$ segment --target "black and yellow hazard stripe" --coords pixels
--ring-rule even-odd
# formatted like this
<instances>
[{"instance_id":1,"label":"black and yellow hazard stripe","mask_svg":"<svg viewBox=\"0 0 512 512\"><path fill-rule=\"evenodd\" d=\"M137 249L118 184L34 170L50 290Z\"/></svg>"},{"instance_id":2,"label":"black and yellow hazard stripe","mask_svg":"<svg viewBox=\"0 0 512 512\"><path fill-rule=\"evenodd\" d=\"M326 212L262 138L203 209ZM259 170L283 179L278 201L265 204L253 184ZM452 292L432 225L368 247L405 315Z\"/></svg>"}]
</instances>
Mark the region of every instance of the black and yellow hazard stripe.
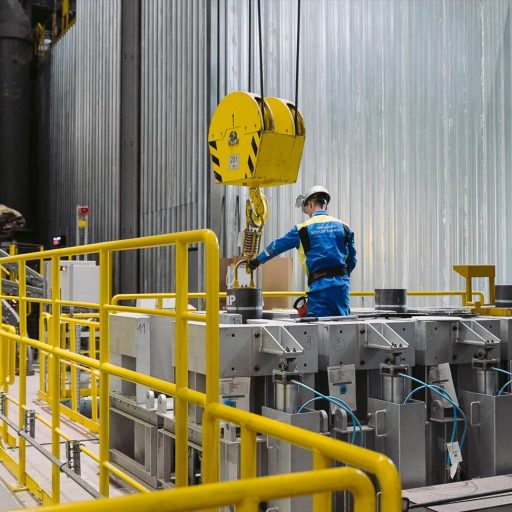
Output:
<instances>
[{"instance_id":1,"label":"black and yellow hazard stripe","mask_svg":"<svg viewBox=\"0 0 512 512\"><path fill-rule=\"evenodd\" d=\"M222 177L220 173L220 160L217 151L217 142L215 141L209 141L211 159L212 163L213 170L215 178L218 182L223 182Z\"/></svg>"},{"instance_id":2,"label":"black and yellow hazard stripe","mask_svg":"<svg viewBox=\"0 0 512 512\"><path fill-rule=\"evenodd\" d=\"M259 131L252 137L251 144L251 152L249 153L247 165L251 174L254 174L255 164L257 157L261 140L261 132Z\"/></svg>"}]
</instances>

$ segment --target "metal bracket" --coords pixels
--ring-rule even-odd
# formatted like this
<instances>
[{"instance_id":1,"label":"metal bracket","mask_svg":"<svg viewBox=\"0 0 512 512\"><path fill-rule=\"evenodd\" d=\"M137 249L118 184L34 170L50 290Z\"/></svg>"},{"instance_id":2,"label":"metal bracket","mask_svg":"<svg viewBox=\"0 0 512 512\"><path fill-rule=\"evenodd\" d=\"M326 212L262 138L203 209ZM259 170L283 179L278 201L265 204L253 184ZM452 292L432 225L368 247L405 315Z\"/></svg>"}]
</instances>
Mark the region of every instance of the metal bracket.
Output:
<instances>
[{"instance_id":1,"label":"metal bracket","mask_svg":"<svg viewBox=\"0 0 512 512\"><path fill-rule=\"evenodd\" d=\"M32 438L35 438L35 414L36 414L34 410L26 410L25 412L24 421L25 419L24 425L24 429L27 434Z\"/></svg>"},{"instance_id":2,"label":"metal bracket","mask_svg":"<svg viewBox=\"0 0 512 512\"><path fill-rule=\"evenodd\" d=\"M0 397L0 414L5 416L6 412L7 399L7 395L5 392L1 392Z\"/></svg>"},{"instance_id":3,"label":"metal bracket","mask_svg":"<svg viewBox=\"0 0 512 512\"><path fill-rule=\"evenodd\" d=\"M474 345L483 347L496 345L500 345L500 339L476 321L472 320L459 320L457 323L457 331L456 342L468 345Z\"/></svg>"},{"instance_id":4,"label":"metal bracket","mask_svg":"<svg viewBox=\"0 0 512 512\"><path fill-rule=\"evenodd\" d=\"M81 457L80 442L71 440L72 441L66 441L66 449L67 465L76 475L81 475Z\"/></svg>"},{"instance_id":5,"label":"metal bracket","mask_svg":"<svg viewBox=\"0 0 512 512\"><path fill-rule=\"evenodd\" d=\"M154 391L150 390L147 390L146 395L146 409L151 410L155 409L155 395Z\"/></svg>"},{"instance_id":6,"label":"metal bracket","mask_svg":"<svg viewBox=\"0 0 512 512\"><path fill-rule=\"evenodd\" d=\"M427 382L430 384L436 385L444 389L456 404L459 405L457 396L451 373L450 365L447 363L442 363L437 365L434 365L428 368ZM440 399L438 395L432 391L430 391L430 395L433 401L441 400L443 407L451 409L451 404L444 398Z\"/></svg>"},{"instance_id":7,"label":"metal bracket","mask_svg":"<svg viewBox=\"0 0 512 512\"><path fill-rule=\"evenodd\" d=\"M165 394L159 394L157 398L157 410L158 414L165 414L167 411L167 398Z\"/></svg>"},{"instance_id":8,"label":"metal bracket","mask_svg":"<svg viewBox=\"0 0 512 512\"><path fill-rule=\"evenodd\" d=\"M346 411L336 407L334 413L334 429L339 431L342 432L347 432L348 428L348 416Z\"/></svg>"},{"instance_id":9,"label":"metal bracket","mask_svg":"<svg viewBox=\"0 0 512 512\"><path fill-rule=\"evenodd\" d=\"M319 410L320 416L320 433L328 433L329 431L329 417L326 411L324 410Z\"/></svg>"},{"instance_id":10,"label":"metal bracket","mask_svg":"<svg viewBox=\"0 0 512 512\"><path fill-rule=\"evenodd\" d=\"M262 326L261 329L260 344L259 348L260 352L294 358L298 355L304 352L303 348L285 327L281 326Z\"/></svg>"},{"instance_id":11,"label":"metal bracket","mask_svg":"<svg viewBox=\"0 0 512 512\"><path fill-rule=\"evenodd\" d=\"M373 348L381 350L394 351L398 349L405 349L409 347L409 344L394 330L387 324L383 322L377 323L364 323L364 345L368 348Z\"/></svg>"}]
</instances>

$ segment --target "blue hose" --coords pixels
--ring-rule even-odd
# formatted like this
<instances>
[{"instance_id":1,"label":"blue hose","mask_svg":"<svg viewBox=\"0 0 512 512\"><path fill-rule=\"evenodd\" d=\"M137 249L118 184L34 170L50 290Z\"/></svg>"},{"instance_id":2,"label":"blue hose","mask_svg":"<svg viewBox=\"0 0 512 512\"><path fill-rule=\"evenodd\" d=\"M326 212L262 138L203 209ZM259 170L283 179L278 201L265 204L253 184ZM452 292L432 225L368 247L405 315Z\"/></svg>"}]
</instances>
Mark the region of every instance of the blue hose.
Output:
<instances>
[{"instance_id":1,"label":"blue hose","mask_svg":"<svg viewBox=\"0 0 512 512\"><path fill-rule=\"evenodd\" d=\"M512 376L512 372L505 370L502 369L497 367L492 367L491 369L495 371L500 372L509 376Z\"/></svg>"},{"instance_id":2,"label":"blue hose","mask_svg":"<svg viewBox=\"0 0 512 512\"><path fill-rule=\"evenodd\" d=\"M504 384L500 389L498 393L498 397L499 396L503 395L504 392L507 387L511 384L512 384L512 380L510 380Z\"/></svg>"},{"instance_id":3,"label":"blue hose","mask_svg":"<svg viewBox=\"0 0 512 512\"><path fill-rule=\"evenodd\" d=\"M342 399L335 397L327 396L323 394L315 389L297 380L293 380L292 382L310 391L316 395L318 399L322 398L338 406L350 415L352 419L354 427L356 424L359 429L361 436L361 441L363 441L363 431L362 426L358 419L353 413L351 409ZM314 400L310 400L301 406L299 412L308 404ZM355 432L352 434L355 435Z\"/></svg>"},{"instance_id":4,"label":"blue hose","mask_svg":"<svg viewBox=\"0 0 512 512\"><path fill-rule=\"evenodd\" d=\"M414 377L410 376L406 374L400 373L399 375L404 378L406 378L417 383L421 386L411 391L404 401L404 404L413 394L421 389L426 388L431 390L436 393L449 402L454 410L454 412L458 412L464 420L464 428L460 444L461 451L467 435L467 417L457 404L453 400L446 390L439 386L431 384L428 384ZM454 416L454 431L456 432L457 427L456 426L456 413ZM452 438L454 438L453 443L455 439L452 431Z\"/></svg>"},{"instance_id":5,"label":"blue hose","mask_svg":"<svg viewBox=\"0 0 512 512\"><path fill-rule=\"evenodd\" d=\"M452 430L451 441L449 442L453 443L456 439L457 433L457 410L452 404L453 416L453 425ZM427 389L431 387L427 385L423 385L418 387L411 391L405 399L404 402L405 403L417 392L423 389Z\"/></svg>"},{"instance_id":6,"label":"blue hose","mask_svg":"<svg viewBox=\"0 0 512 512\"><path fill-rule=\"evenodd\" d=\"M496 367L492 367L491 369L498 372L505 374L509 376L512 376L512 372ZM501 396L506 388L506 387L512 383L512 380L509 380L506 384L501 387L498 393L498 396Z\"/></svg>"},{"instance_id":7,"label":"blue hose","mask_svg":"<svg viewBox=\"0 0 512 512\"><path fill-rule=\"evenodd\" d=\"M356 431L355 427L356 423L360 430L361 436L362 441L362 427L357 417L353 414L351 410L341 406L342 404L336 401L336 397L328 396L324 397L318 396L309 400L302 405L297 412L301 413L305 407L307 407L309 404L318 400L326 400L335 405L338 406L346 412L351 416L354 427L351 436L351 443L354 444L355 440Z\"/></svg>"}]
</instances>

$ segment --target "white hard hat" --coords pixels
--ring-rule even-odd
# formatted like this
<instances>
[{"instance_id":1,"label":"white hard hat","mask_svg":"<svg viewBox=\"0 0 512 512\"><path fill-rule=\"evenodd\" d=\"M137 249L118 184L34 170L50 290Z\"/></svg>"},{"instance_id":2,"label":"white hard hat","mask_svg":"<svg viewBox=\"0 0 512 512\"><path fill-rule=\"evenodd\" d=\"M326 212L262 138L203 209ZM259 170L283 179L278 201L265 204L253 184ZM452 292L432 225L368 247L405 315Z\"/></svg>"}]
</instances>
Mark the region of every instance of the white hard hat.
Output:
<instances>
[{"instance_id":1,"label":"white hard hat","mask_svg":"<svg viewBox=\"0 0 512 512\"><path fill-rule=\"evenodd\" d=\"M305 213L305 207L307 203L314 195L320 195L324 197L327 205L330 201L330 194L327 189L323 186L319 185L315 185L304 195L297 196L295 204L296 207L299 208Z\"/></svg>"}]
</instances>

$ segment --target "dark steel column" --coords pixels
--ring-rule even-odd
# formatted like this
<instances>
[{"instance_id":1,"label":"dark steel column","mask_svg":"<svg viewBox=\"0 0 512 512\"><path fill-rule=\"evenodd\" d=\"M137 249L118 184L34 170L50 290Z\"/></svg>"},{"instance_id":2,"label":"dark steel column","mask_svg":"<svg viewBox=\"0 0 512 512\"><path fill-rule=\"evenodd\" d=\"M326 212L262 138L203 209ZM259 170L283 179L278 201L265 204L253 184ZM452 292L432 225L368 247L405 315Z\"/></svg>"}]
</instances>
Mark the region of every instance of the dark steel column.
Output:
<instances>
[{"instance_id":1,"label":"dark steel column","mask_svg":"<svg viewBox=\"0 0 512 512\"><path fill-rule=\"evenodd\" d=\"M30 216L28 191L30 118L30 85L29 66L32 56L31 33L29 21L18 0L0 0L0 166L1 172L0 195L0 202L20 211L26 218Z\"/></svg>"},{"instance_id":2,"label":"dark steel column","mask_svg":"<svg viewBox=\"0 0 512 512\"><path fill-rule=\"evenodd\" d=\"M140 93L140 58L141 38L140 29L141 7L140 0L123 0L122 4L121 25L121 125L120 192L120 226L121 238L131 238L138 237L140 232ZM136 251L121 252L120 262L119 289L120 293L132 293L140 291L139 286L139 256Z\"/></svg>"}]
</instances>

